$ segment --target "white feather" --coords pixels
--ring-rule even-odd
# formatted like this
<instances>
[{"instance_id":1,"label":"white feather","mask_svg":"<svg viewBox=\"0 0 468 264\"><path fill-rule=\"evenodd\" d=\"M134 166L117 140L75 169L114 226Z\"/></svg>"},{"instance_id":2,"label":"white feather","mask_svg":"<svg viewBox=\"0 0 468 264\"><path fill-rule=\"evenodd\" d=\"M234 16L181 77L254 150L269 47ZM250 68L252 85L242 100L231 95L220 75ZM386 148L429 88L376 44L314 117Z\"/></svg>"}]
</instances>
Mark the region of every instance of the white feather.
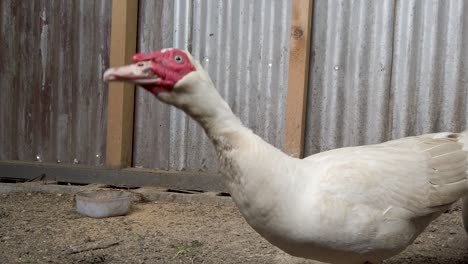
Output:
<instances>
[{"instance_id":1,"label":"white feather","mask_svg":"<svg viewBox=\"0 0 468 264\"><path fill-rule=\"evenodd\" d=\"M158 94L159 99L180 108L199 122L213 142L220 161L220 170L234 200L248 223L267 240L291 255L333 263L352 263L378 262L402 251L425 229L430 222L446 210L449 206L468 194L467 165L468 134L440 133L405 138L374 145L337 149L313 155L304 159L292 158L264 141L250 130L244 127L215 89L213 83L200 64L187 53L197 70L187 75L177 83L171 92ZM464 211L464 223L468 226L468 212ZM468 197L463 207L468 211Z\"/></svg>"},{"instance_id":2,"label":"white feather","mask_svg":"<svg viewBox=\"0 0 468 264\"><path fill-rule=\"evenodd\" d=\"M190 74L178 83L175 90L191 92L174 93L171 103L185 111L200 123L213 142L220 161L220 170L235 202L248 223L268 241L292 255L332 263L353 263L378 262L399 253L412 243L431 221L436 218L462 197L468 195L466 134L445 133L429 134L417 137L409 137L380 144L338 149L321 153L302 159L292 158L264 141L250 130L245 128L217 92L207 74L196 60L190 57L197 69L197 74Z\"/></svg>"}]
</instances>

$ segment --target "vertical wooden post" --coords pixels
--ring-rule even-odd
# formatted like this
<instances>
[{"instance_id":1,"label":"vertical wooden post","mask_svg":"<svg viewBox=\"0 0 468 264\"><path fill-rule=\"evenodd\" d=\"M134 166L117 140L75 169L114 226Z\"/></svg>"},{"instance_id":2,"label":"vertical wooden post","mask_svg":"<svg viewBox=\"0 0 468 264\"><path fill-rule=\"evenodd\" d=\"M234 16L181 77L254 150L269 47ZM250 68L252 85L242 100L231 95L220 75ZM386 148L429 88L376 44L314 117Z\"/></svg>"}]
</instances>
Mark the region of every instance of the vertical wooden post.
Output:
<instances>
[{"instance_id":1,"label":"vertical wooden post","mask_svg":"<svg viewBox=\"0 0 468 264\"><path fill-rule=\"evenodd\" d=\"M126 167L131 166L132 158L133 128L134 104L134 93L135 89L133 85L127 83L115 82L109 83L107 134L106 159L106 165L110 167ZM130 63L131 56L135 53L136 49L137 32L138 0L112 0L112 15L110 53L110 66L112 67L125 65Z\"/></svg>"},{"instance_id":2,"label":"vertical wooden post","mask_svg":"<svg viewBox=\"0 0 468 264\"><path fill-rule=\"evenodd\" d=\"M284 151L294 157L303 157L304 134L305 126L306 108L309 70L309 55L312 30L312 20L313 0L292 0L292 17L291 26L290 49L289 74L285 132L284 145Z\"/></svg>"}]
</instances>

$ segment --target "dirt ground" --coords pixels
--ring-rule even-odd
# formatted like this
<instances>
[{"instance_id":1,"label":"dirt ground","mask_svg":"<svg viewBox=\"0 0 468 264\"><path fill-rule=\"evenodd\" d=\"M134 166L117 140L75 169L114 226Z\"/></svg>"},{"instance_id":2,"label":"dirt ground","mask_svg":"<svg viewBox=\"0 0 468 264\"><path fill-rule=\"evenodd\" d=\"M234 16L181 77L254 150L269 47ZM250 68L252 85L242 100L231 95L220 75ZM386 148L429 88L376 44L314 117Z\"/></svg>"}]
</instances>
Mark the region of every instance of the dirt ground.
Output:
<instances>
[{"instance_id":1,"label":"dirt ground","mask_svg":"<svg viewBox=\"0 0 468 264\"><path fill-rule=\"evenodd\" d=\"M206 263L316 263L290 257L268 243L252 230L243 219L236 207L188 203L149 202L135 204L130 215L103 219L93 219L81 216L74 211L71 195L63 194L28 193L0 194L0 263ZM449 264L468 263L468 237L462 227L459 207L445 214L429 227L427 231L413 245L400 255L386 261L385 264L406 263L444 263Z\"/></svg>"}]
</instances>

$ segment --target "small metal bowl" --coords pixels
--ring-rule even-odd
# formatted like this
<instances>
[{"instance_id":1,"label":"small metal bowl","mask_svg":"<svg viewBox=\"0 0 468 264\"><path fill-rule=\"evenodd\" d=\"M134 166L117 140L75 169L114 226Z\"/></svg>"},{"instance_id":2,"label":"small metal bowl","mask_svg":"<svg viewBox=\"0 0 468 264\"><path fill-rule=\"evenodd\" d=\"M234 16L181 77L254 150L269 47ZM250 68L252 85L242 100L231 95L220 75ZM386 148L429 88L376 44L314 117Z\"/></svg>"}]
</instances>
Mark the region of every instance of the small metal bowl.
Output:
<instances>
[{"instance_id":1,"label":"small metal bowl","mask_svg":"<svg viewBox=\"0 0 468 264\"><path fill-rule=\"evenodd\" d=\"M104 218L108 217L125 215L129 212L131 205L132 195L128 192L112 190L95 190L91 191L86 191L80 192L75 195L76 207L77 212L84 215L94 218Z\"/></svg>"}]
</instances>

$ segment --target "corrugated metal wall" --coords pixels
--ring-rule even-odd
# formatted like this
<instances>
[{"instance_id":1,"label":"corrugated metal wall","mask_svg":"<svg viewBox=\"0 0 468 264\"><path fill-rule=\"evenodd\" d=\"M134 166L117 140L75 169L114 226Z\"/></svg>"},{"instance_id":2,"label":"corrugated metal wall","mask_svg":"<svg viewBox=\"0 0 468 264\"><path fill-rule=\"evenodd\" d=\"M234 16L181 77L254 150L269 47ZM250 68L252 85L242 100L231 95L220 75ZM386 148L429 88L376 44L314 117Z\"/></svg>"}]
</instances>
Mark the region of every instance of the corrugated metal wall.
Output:
<instances>
[{"instance_id":1,"label":"corrugated metal wall","mask_svg":"<svg viewBox=\"0 0 468 264\"><path fill-rule=\"evenodd\" d=\"M462 0L398 0L369 1L365 0L315 0L314 6L313 38L305 150L309 154L338 147L374 143L389 139L435 131L462 130L468 125L467 105L468 45L468 4ZM76 162L100 166L105 160L105 126L107 92L100 76L108 65L111 1L24 1L2 0L0 4L0 125L0 159L71 163ZM140 0L139 49L144 52L171 46L190 49L210 73L220 92L247 126L278 147L282 146L287 88L287 78L291 3L287 0L262 1L170 0L156 1ZM134 165L140 167L182 170L216 171L216 160L211 145L198 125L179 111L162 104L139 88L136 98Z\"/></svg>"},{"instance_id":2,"label":"corrugated metal wall","mask_svg":"<svg viewBox=\"0 0 468 264\"><path fill-rule=\"evenodd\" d=\"M289 56L289 42L291 2L282 0L269 1L231 0L227 1L207 0L194 0L160 1L156 3L148 0L140 3L139 42L140 50L147 51L173 46L191 50L193 55L200 60L211 76L221 94L245 124L268 141L278 147L282 147L285 113L285 104L287 92L287 80ZM211 144L200 127L178 110L163 105L144 91L137 91L134 152L134 166L141 167L186 170L195 170L212 171L217 170L216 159Z\"/></svg>"},{"instance_id":3,"label":"corrugated metal wall","mask_svg":"<svg viewBox=\"0 0 468 264\"><path fill-rule=\"evenodd\" d=\"M144 165L151 168L160 167L167 168L170 159L168 150L171 145L169 141L171 137L169 120L170 110L169 106L155 101L158 100L142 89L136 89L135 104L135 116L133 152L133 160L134 166L141 167ZM173 40L173 27L174 1L170 0L159 1L147 0L143 0L139 2L138 41L138 49L143 52L146 52L172 46Z\"/></svg>"},{"instance_id":4,"label":"corrugated metal wall","mask_svg":"<svg viewBox=\"0 0 468 264\"><path fill-rule=\"evenodd\" d=\"M111 0L97 1L57 1L41 0L27 1L1 0L0 6L0 160L15 160L71 163L75 162L93 165L100 165L104 162L105 147L107 91L102 80L103 70L108 67Z\"/></svg>"},{"instance_id":5,"label":"corrugated metal wall","mask_svg":"<svg viewBox=\"0 0 468 264\"><path fill-rule=\"evenodd\" d=\"M390 139L436 131L461 131L468 125L467 105L468 47L468 2L461 0L402 0L398 1L388 0L378 1L356 0L315 0L314 6L313 39L311 49L311 62L308 101L305 152L309 154L339 147L381 142Z\"/></svg>"}]
</instances>

